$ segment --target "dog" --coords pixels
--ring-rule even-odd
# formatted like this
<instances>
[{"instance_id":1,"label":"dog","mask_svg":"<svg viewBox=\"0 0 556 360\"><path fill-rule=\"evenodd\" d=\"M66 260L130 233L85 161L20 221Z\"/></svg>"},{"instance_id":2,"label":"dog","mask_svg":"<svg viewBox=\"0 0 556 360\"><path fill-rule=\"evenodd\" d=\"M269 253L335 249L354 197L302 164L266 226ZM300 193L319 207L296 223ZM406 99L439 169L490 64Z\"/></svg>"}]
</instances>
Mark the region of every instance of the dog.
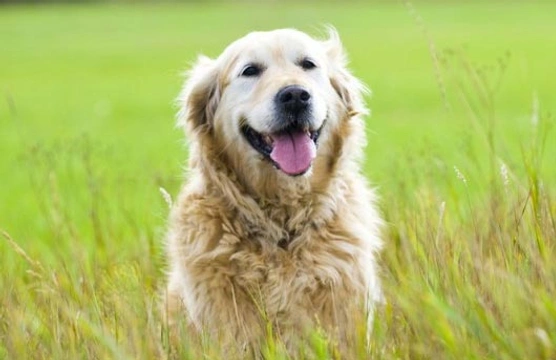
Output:
<instances>
[{"instance_id":1,"label":"dog","mask_svg":"<svg viewBox=\"0 0 556 360\"><path fill-rule=\"evenodd\" d=\"M230 44L216 60L201 56L190 71L179 97L178 124L186 129L189 142L189 162L187 179L171 211L167 238L168 276L164 309L170 327L182 318L193 331L209 335L241 352L261 346L270 332L292 352L314 329L323 329L342 347L350 345L363 318L371 321L373 309L382 297L377 256L381 246L380 231L382 222L376 207L375 193L360 172L365 136L363 116L369 113L362 100L367 88L347 70L345 53L337 32L331 28L327 39L319 40L292 28L264 32L253 32Z\"/></svg>"}]
</instances>

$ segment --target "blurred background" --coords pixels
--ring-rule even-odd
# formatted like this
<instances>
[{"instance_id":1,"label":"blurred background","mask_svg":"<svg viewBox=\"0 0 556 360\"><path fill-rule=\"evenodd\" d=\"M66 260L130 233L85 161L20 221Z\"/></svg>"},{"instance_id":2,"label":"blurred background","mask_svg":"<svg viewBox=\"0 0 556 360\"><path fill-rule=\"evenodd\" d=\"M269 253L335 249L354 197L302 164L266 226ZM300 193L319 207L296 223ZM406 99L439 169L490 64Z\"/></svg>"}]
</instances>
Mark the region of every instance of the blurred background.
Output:
<instances>
[{"instance_id":1,"label":"blurred background","mask_svg":"<svg viewBox=\"0 0 556 360\"><path fill-rule=\"evenodd\" d=\"M90 225L89 205L98 196L109 196L111 200L102 199L102 206L140 207L144 222L161 225L166 214L157 189L162 186L175 196L186 156L182 132L174 127L175 99L183 80L181 74L200 53L216 57L231 41L253 30L293 27L323 37L323 25L330 24L338 29L351 60L350 67L374 92L368 102L373 114L368 120L369 143L365 168L370 179L385 191L400 191L393 183L404 177L409 165L399 165L401 159L411 157L410 164L427 164L424 171L439 171L438 179L453 173L452 166L469 167L470 142L482 142L491 121L504 138L500 151L519 155L520 145L531 128L531 113L536 105L544 115L555 107L556 45L555 2L455 1L344 1L314 2L299 1L235 2L139 2L123 1L50 3L37 1L36 5L14 1L0 7L0 223L24 242L39 238L49 227L38 214L53 182L74 215ZM153 213L153 202L160 206ZM476 162L485 160L475 154Z\"/></svg>"}]
</instances>

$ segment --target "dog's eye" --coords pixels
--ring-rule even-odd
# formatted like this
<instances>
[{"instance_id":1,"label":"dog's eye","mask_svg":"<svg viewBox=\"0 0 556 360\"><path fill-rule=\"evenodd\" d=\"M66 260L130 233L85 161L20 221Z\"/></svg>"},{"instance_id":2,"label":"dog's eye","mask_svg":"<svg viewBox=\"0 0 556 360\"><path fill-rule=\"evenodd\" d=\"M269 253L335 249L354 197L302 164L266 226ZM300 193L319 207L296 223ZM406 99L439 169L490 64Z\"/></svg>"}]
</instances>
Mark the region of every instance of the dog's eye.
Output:
<instances>
[{"instance_id":1,"label":"dog's eye","mask_svg":"<svg viewBox=\"0 0 556 360\"><path fill-rule=\"evenodd\" d=\"M242 69L241 76L250 77L258 76L262 72L262 68L259 66L253 64L249 64L251 65L247 65L243 70Z\"/></svg>"},{"instance_id":2,"label":"dog's eye","mask_svg":"<svg viewBox=\"0 0 556 360\"><path fill-rule=\"evenodd\" d=\"M309 70L313 69L317 67L315 63L311 60L307 58L304 58L300 63L300 65L303 69L308 70Z\"/></svg>"}]
</instances>

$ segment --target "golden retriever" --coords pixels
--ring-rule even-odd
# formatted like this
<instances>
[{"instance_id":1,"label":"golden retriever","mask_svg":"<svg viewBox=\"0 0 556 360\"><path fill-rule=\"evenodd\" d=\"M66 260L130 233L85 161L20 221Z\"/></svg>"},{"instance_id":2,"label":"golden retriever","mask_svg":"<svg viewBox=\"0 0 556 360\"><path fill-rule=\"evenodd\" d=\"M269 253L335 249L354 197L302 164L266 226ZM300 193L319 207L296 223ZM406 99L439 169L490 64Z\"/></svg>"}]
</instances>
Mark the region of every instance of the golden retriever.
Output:
<instances>
[{"instance_id":1,"label":"golden retriever","mask_svg":"<svg viewBox=\"0 0 556 360\"><path fill-rule=\"evenodd\" d=\"M337 33L332 29L327 40L318 40L292 28L265 32L253 32L229 45L216 60L201 56L190 72L179 98L179 124L186 128L190 144L188 178L171 212L167 246L169 269L166 296L166 310L170 325L183 317L194 329L211 335L223 343L253 349L262 343L270 330L289 348L294 349L310 331L320 328L332 335L342 347L350 343L361 320L372 317L373 304L381 298L376 256L381 244L379 233L381 221L374 204L375 195L360 172L360 162L365 141L363 116L368 112L361 97L366 88L346 69L346 57Z\"/></svg>"}]
</instances>

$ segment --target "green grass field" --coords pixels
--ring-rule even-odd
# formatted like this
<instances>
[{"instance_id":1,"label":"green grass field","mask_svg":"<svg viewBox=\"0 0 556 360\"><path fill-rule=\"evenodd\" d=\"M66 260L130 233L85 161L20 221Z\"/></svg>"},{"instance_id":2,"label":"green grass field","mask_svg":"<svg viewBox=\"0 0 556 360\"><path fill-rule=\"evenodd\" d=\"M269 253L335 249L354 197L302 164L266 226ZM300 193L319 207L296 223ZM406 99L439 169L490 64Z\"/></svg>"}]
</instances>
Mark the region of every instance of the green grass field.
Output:
<instances>
[{"instance_id":1,"label":"green grass field","mask_svg":"<svg viewBox=\"0 0 556 360\"><path fill-rule=\"evenodd\" d=\"M181 74L200 52L215 57L230 42L252 30L293 27L315 34L322 33L322 23L338 28L351 59L351 69L374 90L368 102L373 114L367 121L369 142L364 170L381 195L381 209L388 223L382 262L387 303L378 313L372 340L372 356L379 359L556 359L556 138L553 113L556 108L556 2L418 2L408 6L402 2L302 3L119 6L115 5L0 7L0 359L158 358L165 354L193 359L223 357L215 343L169 350L157 310L157 293L164 283L163 239L168 208L158 188L177 195L187 154L181 131L174 127L174 100L182 83ZM324 335L315 337L312 350L304 350L306 358L326 359L332 353ZM287 358L270 338L266 358Z\"/></svg>"}]
</instances>

